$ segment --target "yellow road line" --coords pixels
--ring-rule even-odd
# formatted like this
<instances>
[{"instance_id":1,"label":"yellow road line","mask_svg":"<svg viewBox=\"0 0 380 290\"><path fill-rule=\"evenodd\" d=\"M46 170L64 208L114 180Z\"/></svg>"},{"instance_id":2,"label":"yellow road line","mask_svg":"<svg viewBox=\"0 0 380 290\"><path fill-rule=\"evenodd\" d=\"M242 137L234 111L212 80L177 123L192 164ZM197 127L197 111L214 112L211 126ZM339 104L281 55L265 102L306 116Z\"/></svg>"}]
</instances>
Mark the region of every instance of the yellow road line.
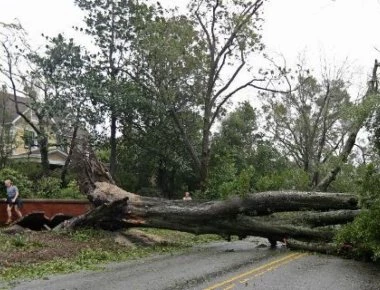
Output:
<instances>
[{"instance_id":1,"label":"yellow road line","mask_svg":"<svg viewBox=\"0 0 380 290\"><path fill-rule=\"evenodd\" d=\"M303 254L301 254L290 259L285 261L283 261L269 268L258 273L253 276L255 278L260 276L266 273L274 270L285 264L290 263L290 262L303 257L309 254L305 253ZM249 280L248 278L247 280Z\"/></svg>"},{"instance_id":2,"label":"yellow road line","mask_svg":"<svg viewBox=\"0 0 380 290\"><path fill-rule=\"evenodd\" d=\"M234 283L233 285L231 285L223 289L224 290L230 290L234 288L235 287Z\"/></svg>"},{"instance_id":3,"label":"yellow road line","mask_svg":"<svg viewBox=\"0 0 380 290\"><path fill-rule=\"evenodd\" d=\"M209 287L204 289L205 290L214 290L220 287L222 287L235 281L246 277L251 275L256 274L255 277L263 274L268 271L273 270L271 269L278 268L275 266L279 266L285 264L289 262L307 255L308 254L298 253L292 253L281 258L268 263L244 273L240 274L222 282ZM246 282L246 280L243 281Z\"/></svg>"}]
</instances>

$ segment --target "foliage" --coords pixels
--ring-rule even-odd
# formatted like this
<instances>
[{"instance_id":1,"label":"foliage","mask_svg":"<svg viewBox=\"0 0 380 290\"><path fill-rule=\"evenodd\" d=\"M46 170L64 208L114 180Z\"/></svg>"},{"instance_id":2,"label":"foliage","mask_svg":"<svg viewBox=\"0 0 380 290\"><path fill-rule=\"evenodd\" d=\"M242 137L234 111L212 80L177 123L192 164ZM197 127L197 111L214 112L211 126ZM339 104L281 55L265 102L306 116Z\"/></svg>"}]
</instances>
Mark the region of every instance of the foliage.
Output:
<instances>
[{"instance_id":1,"label":"foliage","mask_svg":"<svg viewBox=\"0 0 380 290\"><path fill-rule=\"evenodd\" d=\"M9 158L12 154L12 150L16 147L16 142L15 137L12 133L11 127L9 124L9 114L8 109L10 101L7 94L6 86L3 85L0 91L0 129L1 127L0 134L0 169L6 166L9 160Z\"/></svg>"},{"instance_id":2,"label":"foliage","mask_svg":"<svg viewBox=\"0 0 380 290\"><path fill-rule=\"evenodd\" d=\"M0 51L0 73L6 77L7 81L6 85L10 90L10 94L14 103L15 110L21 118L35 133L41 157L42 171L44 175L49 175L49 161L48 157L49 141L49 134L51 129L53 116L60 111L59 106L56 102L56 92L45 73L46 71L39 60L40 58L37 52L33 51L28 42L27 35L21 25L6 25L0 22ZM31 114L26 113L25 108L30 109Z\"/></svg>"},{"instance_id":3,"label":"foliage","mask_svg":"<svg viewBox=\"0 0 380 290\"><path fill-rule=\"evenodd\" d=\"M219 191L221 198L225 198L229 196L238 195L243 196L248 193L252 191L252 187L251 183L253 175L254 175L254 171L253 167L251 167L241 171L239 175L235 177L235 179L229 182L225 182L221 184L218 188L218 193Z\"/></svg>"},{"instance_id":4,"label":"foliage","mask_svg":"<svg viewBox=\"0 0 380 290\"><path fill-rule=\"evenodd\" d=\"M13 169L9 168L4 168L0 170L0 180L2 181L0 184L0 191L4 193L6 192L5 186L3 181L7 179L8 179L12 180L13 184L19 189L20 197L25 198L32 196L32 182L25 176L21 173Z\"/></svg>"},{"instance_id":5,"label":"foliage","mask_svg":"<svg viewBox=\"0 0 380 290\"><path fill-rule=\"evenodd\" d=\"M257 115L256 110L247 102L243 102L234 110L229 113L226 118L222 120L219 132L215 133L212 142L212 151L210 163L210 171L212 171L214 167L218 167L222 165L220 157L226 155L230 157L236 166L237 173L246 168L253 165L255 152L262 139L262 135L258 132Z\"/></svg>"},{"instance_id":6,"label":"foliage","mask_svg":"<svg viewBox=\"0 0 380 290\"><path fill-rule=\"evenodd\" d=\"M347 225L337 234L336 241L339 247L341 247L347 244L352 245L352 252L348 253L358 258L366 257L376 261L380 259L380 229L379 225L380 215L380 199L376 199L369 209L363 209L359 216L350 224Z\"/></svg>"},{"instance_id":7,"label":"foliage","mask_svg":"<svg viewBox=\"0 0 380 290\"><path fill-rule=\"evenodd\" d=\"M204 190L207 183L209 167L212 132L212 128L215 123L225 112L229 100L238 92L249 86L252 80L243 85L238 85L237 78L242 72L249 69L246 61L251 54L262 49L259 32L261 1L251 2L235 1L223 2L211 0L207 1L192 1L189 7L189 12L185 15L181 15L176 11L171 11L166 15L161 9L157 9L157 16L146 21L147 25L144 29L137 31L137 36L133 44L134 49L131 73L133 80L147 93L147 97L154 102L154 106L161 109L161 114L168 114L177 132L181 137L180 141L186 148L192 161L193 175L199 179L198 184ZM201 122L200 142L193 142L191 126L188 122L188 118L183 118L184 114L199 114Z\"/></svg>"},{"instance_id":8,"label":"foliage","mask_svg":"<svg viewBox=\"0 0 380 290\"><path fill-rule=\"evenodd\" d=\"M274 173L262 176L256 181L255 187L257 191L282 190L299 190L301 191L308 190L309 186L309 178L307 174L302 169L296 168L290 168L286 170L275 172Z\"/></svg>"},{"instance_id":9,"label":"foliage","mask_svg":"<svg viewBox=\"0 0 380 290\"><path fill-rule=\"evenodd\" d=\"M132 124L125 120L122 122L124 135L119 139L118 150L120 155L118 159L119 163L118 170L115 178L118 184L130 191L137 191L141 192L141 188L156 188L155 191L160 191L163 197L172 198L178 198L184 190L191 190L196 183L189 153L183 145L183 141L181 137L178 133L169 116L165 116L159 108L152 107L145 104L140 104L140 119L139 124ZM181 121L187 124L187 134L191 137L194 144L199 142L199 117L194 113L185 111L181 113Z\"/></svg>"},{"instance_id":10,"label":"foliage","mask_svg":"<svg viewBox=\"0 0 380 290\"><path fill-rule=\"evenodd\" d=\"M346 225L338 234L336 238L337 244L341 246L348 243L352 246L352 251L350 254L359 258L365 257L370 258L376 261L380 259L380 229L379 225L380 215L380 194L379 190L380 186L380 174L378 170L373 164L369 164L365 169L360 185L360 189L359 194L362 211L351 224Z\"/></svg>"},{"instance_id":11,"label":"foliage","mask_svg":"<svg viewBox=\"0 0 380 290\"><path fill-rule=\"evenodd\" d=\"M380 177L379 168L375 166L375 165L371 163L365 169L364 176L360 182L360 186L359 193L361 206L365 208L371 208L372 204L379 200L380 200L380 190L379 192L380 184Z\"/></svg>"},{"instance_id":12,"label":"foliage","mask_svg":"<svg viewBox=\"0 0 380 290\"><path fill-rule=\"evenodd\" d=\"M23 234L17 234L13 236L6 235L0 232L0 242L1 240L0 248L1 252L14 251L20 250L18 251L32 250L37 249L42 247L42 246L41 242L31 241L27 235Z\"/></svg>"},{"instance_id":13,"label":"foliage","mask_svg":"<svg viewBox=\"0 0 380 290\"><path fill-rule=\"evenodd\" d=\"M248 167L242 170L238 174L233 160L226 155L223 159L219 158L221 166L215 167L210 174L209 185L206 191L202 194L198 193L196 195L197 198L206 199L213 199L226 198L232 195L238 195L242 196L252 191L252 185L251 183L255 172L253 167Z\"/></svg>"},{"instance_id":14,"label":"foliage","mask_svg":"<svg viewBox=\"0 0 380 290\"><path fill-rule=\"evenodd\" d=\"M42 149L47 149L45 143L51 117L58 117L54 125L60 136L59 143L68 145L75 128L85 125L98 130L99 122L110 129L110 135L97 132L94 137L98 146L99 159L110 164L110 170L118 185L130 191L142 192L147 189L164 197L177 198L186 190L203 189L202 198L223 198L231 194L276 189L307 189L316 185L331 168L342 163L337 157L353 124L361 122L378 103L376 94L355 106L349 98L347 83L341 76L316 78L300 66L293 80L287 67L278 67L279 75L285 77L292 89L288 92L266 90L263 110L266 118L266 136L258 130L264 124L257 111L246 101L227 115L233 96L249 87L259 88L256 83L268 81L267 89L280 79L273 73L260 68L258 77L250 63L253 55L261 54L264 47L261 37L262 11L263 1L234 1L192 0L185 14L175 10L166 10L158 3L153 5L139 1L74 0L84 14L84 27L76 30L86 34L92 41L91 53L59 33L56 37L45 37L45 46L36 52L28 46L26 33L20 25L1 25L2 54L0 68L7 77L13 71L18 90L31 98L31 107L39 120L38 133ZM25 170L18 165L11 165L35 182L32 195L44 197L77 196L77 191L74 182L66 189L58 189L56 177L53 172L50 179L40 179L39 168L28 164ZM361 172L357 171L354 165L342 166L342 173L331 188L335 191L356 190ZM242 82L240 77L244 72L249 78ZM62 185L66 184L64 174L62 174ZM0 158L4 155L0 147Z\"/></svg>"},{"instance_id":15,"label":"foliage","mask_svg":"<svg viewBox=\"0 0 380 290\"><path fill-rule=\"evenodd\" d=\"M342 164L342 168L340 173L332 184L329 188L330 193L331 192L354 193L359 193L362 189L361 185L363 181L364 176L366 169L366 165L353 165L352 163Z\"/></svg>"},{"instance_id":16,"label":"foliage","mask_svg":"<svg viewBox=\"0 0 380 290\"><path fill-rule=\"evenodd\" d=\"M138 96L134 93L130 78L126 72L130 62L131 41L135 38L136 33L142 25L146 25L144 21L145 17L149 18L151 11L150 7L145 4L140 4L139 1L113 1L76 0L75 3L84 11L85 28L77 28L77 30L83 32L89 36L94 46L95 53L91 54L90 62L89 63L92 80L87 87L91 92L92 104L96 105L101 109L102 113L110 118L109 127L110 136L108 138L110 150L109 166L111 175L116 174L117 164L117 140L116 136L118 123L122 117L134 119L135 109L131 104Z\"/></svg>"},{"instance_id":17,"label":"foliage","mask_svg":"<svg viewBox=\"0 0 380 290\"><path fill-rule=\"evenodd\" d=\"M80 191L76 180L71 180L65 188L61 188L59 192L56 194L55 198L72 199L84 199L85 197Z\"/></svg>"},{"instance_id":18,"label":"foliage","mask_svg":"<svg viewBox=\"0 0 380 290\"><path fill-rule=\"evenodd\" d=\"M279 152L268 142L263 140L261 135L258 130L256 111L252 107L247 101L241 104L222 121L219 132L216 133L213 142L212 153L210 165L210 177L208 189L202 198L213 198L225 197L232 194L236 194L241 195L249 192L270 190L291 189L303 190L308 188L308 175L304 172L296 167Z\"/></svg>"},{"instance_id":19,"label":"foliage","mask_svg":"<svg viewBox=\"0 0 380 290\"><path fill-rule=\"evenodd\" d=\"M18 187L20 194L22 198L62 198L77 199L83 198L83 195L79 192L79 188L76 181L72 180L66 188L61 188L61 179L54 177L44 177L36 178L32 177L30 180L24 173L28 172L28 168L32 169L35 168L36 170L30 174L34 177L34 174L40 174L38 163L36 166L25 163L26 168L25 166L24 170L17 170L13 168L5 168L0 171L0 179L3 181L7 179L11 179L14 185ZM5 193L5 187L2 181L0 184L0 190ZM22 168L18 162L16 168Z\"/></svg>"},{"instance_id":20,"label":"foliage","mask_svg":"<svg viewBox=\"0 0 380 290\"><path fill-rule=\"evenodd\" d=\"M72 180L65 188L61 188L61 179L54 177L42 177L33 184L33 195L30 197L37 198L42 198L73 199L80 199L84 197L80 192L76 181Z\"/></svg>"},{"instance_id":21,"label":"foliage","mask_svg":"<svg viewBox=\"0 0 380 290\"><path fill-rule=\"evenodd\" d=\"M57 197L57 195L60 191L61 180L57 178L53 177L43 177L36 181L34 185L35 192L35 196L41 197L44 198L50 198Z\"/></svg>"},{"instance_id":22,"label":"foliage","mask_svg":"<svg viewBox=\"0 0 380 290\"><path fill-rule=\"evenodd\" d=\"M41 164L33 162L23 161L14 161L10 163L8 167L17 171L26 176L28 179L33 181L41 178L42 174L41 175L42 169Z\"/></svg>"},{"instance_id":23,"label":"foliage","mask_svg":"<svg viewBox=\"0 0 380 290\"><path fill-rule=\"evenodd\" d=\"M309 176L309 184L314 188L318 186L322 177L327 171L321 171L325 164L338 154L338 149L343 147L345 136L350 128L355 122L354 118L347 113L352 111L353 105L350 100L347 83L339 74L334 78L324 76L320 80L300 68L296 82L297 89L292 92L275 94L263 93L264 99L263 110L267 120L266 129L278 148L293 160L297 166L305 171Z\"/></svg>"},{"instance_id":24,"label":"foliage","mask_svg":"<svg viewBox=\"0 0 380 290\"><path fill-rule=\"evenodd\" d=\"M202 194L198 193L196 195L197 198L206 199L217 199L221 197L220 188L224 183L232 183L235 179L237 175L237 170L232 155L225 154L223 155L219 155L213 154L213 164L216 164L212 168L210 174L210 178L208 184L208 189L204 192Z\"/></svg>"},{"instance_id":25,"label":"foliage","mask_svg":"<svg viewBox=\"0 0 380 290\"><path fill-rule=\"evenodd\" d=\"M27 239L22 235L17 234L12 240L13 245L18 248L21 248L26 246L27 244Z\"/></svg>"}]
</instances>

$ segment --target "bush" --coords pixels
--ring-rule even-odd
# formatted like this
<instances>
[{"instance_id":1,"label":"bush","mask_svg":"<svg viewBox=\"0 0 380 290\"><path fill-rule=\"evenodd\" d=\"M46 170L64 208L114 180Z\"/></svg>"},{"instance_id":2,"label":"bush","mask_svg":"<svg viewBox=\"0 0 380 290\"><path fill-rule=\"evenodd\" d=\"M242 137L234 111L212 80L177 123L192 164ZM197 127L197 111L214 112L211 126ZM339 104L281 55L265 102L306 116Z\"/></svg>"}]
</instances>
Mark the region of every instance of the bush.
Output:
<instances>
[{"instance_id":1,"label":"bush","mask_svg":"<svg viewBox=\"0 0 380 290\"><path fill-rule=\"evenodd\" d=\"M36 197L45 198L53 198L58 197L59 194L61 190L60 186L61 184L61 180L57 178L53 177L43 177L37 181L34 188L35 188L35 193Z\"/></svg>"},{"instance_id":2,"label":"bush","mask_svg":"<svg viewBox=\"0 0 380 290\"><path fill-rule=\"evenodd\" d=\"M251 181L254 174L254 170L253 168L243 169L242 172L237 176L236 176L234 180L227 182L222 183L218 188L219 193L222 198L225 198L232 195L238 195L243 196L247 194L251 191Z\"/></svg>"},{"instance_id":3,"label":"bush","mask_svg":"<svg viewBox=\"0 0 380 290\"><path fill-rule=\"evenodd\" d=\"M9 168L4 168L0 170L0 189L4 194L5 195L6 190L5 186L3 182L4 180L8 179L12 180L13 183L18 189L22 198L24 198L31 197L31 193L32 183L28 178L19 172L13 169Z\"/></svg>"},{"instance_id":4,"label":"bush","mask_svg":"<svg viewBox=\"0 0 380 290\"><path fill-rule=\"evenodd\" d=\"M350 254L357 258L370 258L375 261L380 261L380 229L379 225L380 217L380 195L379 191L380 185L380 175L373 164L367 166L360 188L359 194L362 211L355 219L352 223L345 226L337 233L336 240L338 247L348 242L352 247L352 251Z\"/></svg>"},{"instance_id":5,"label":"bush","mask_svg":"<svg viewBox=\"0 0 380 290\"><path fill-rule=\"evenodd\" d=\"M42 168L41 164L33 162L25 161L26 160L22 161L14 161L10 163L9 168L10 168L17 171L28 178L28 179L32 181L37 180L42 177Z\"/></svg>"},{"instance_id":6,"label":"bush","mask_svg":"<svg viewBox=\"0 0 380 290\"><path fill-rule=\"evenodd\" d=\"M307 174L301 169L295 168L284 171L280 172L276 172L272 174L261 177L258 179L255 185L255 189L258 191L281 190L307 190L308 188L309 178Z\"/></svg>"},{"instance_id":7,"label":"bush","mask_svg":"<svg viewBox=\"0 0 380 290\"><path fill-rule=\"evenodd\" d=\"M369 164L365 170L364 176L361 181L360 184L359 194L361 206L365 208L370 208L372 204L378 200L380 200L380 173L378 172L376 168L373 164Z\"/></svg>"},{"instance_id":8,"label":"bush","mask_svg":"<svg viewBox=\"0 0 380 290\"><path fill-rule=\"evenodd\" d=\"M70 181L66 188L61 188L61 182L60 178L56 177L42 177L36 178L34 175L38 172L38 166L30 166L25 163L27 165L25 168L31 168L31 176L33 176L30 181L27 176L21 173L20 170L17 170L13 167L15 164L12 165L13 169L8 167L0 170L0 189L3 194L1 195L5 196L6 190L3 181L7 179L12 180L13 184L18 187L20 194L22 198L53 198L80 199L84 196L80 193L79 188L75 180ZM18 167L21 163L17 163ZM37 181L32 182L31 180L35 180ZM23 172L27 171L25 169Z\"/></svg>"},{"instance_id":9,"label":"bush","mask_svg":"<svg viewBox=\"0 0 380 290\"><path fill-rule=\"evenodd\" d=\"M337 233L336 240L338 247L348 243L352 246L352 251L350 254L357 258L370 258L374 261L380 261L380 229L379 225L380 215L380 199L378 199L371 207L370 209L364 209L360 214L352 223L345 226Z\"/></svg>"},{"instance_id":10,"label":"bush","mask_svg":"<svg viewBox=\"0 0 380 290\"><path fill-rule=\"evenodd\" d=\"M76 181L74 180L72 180L67 186L66 188L61 188L59 193L58 193L56 197L58 198L69 199L82 199L86 197L80 192L79 187Z\"/></svg>"},{"instance_id":11,"label":"bush","mask_svg":"<svg viewBox=\"0 0 380 290\"><path fill-rule=\"evenodd\" d=\"M209 177L208 186L206 191L202 193L200 192L196 192L195 195L197 199L217 199L223 197L220 191L223 186L224 197L231 186L232 188L232 184L237 177L237 170L233 159L231 155L218 156L220 155L214 157L215 159L214 161L217 165L211 168Z\"/></svg>"}]
</instances>

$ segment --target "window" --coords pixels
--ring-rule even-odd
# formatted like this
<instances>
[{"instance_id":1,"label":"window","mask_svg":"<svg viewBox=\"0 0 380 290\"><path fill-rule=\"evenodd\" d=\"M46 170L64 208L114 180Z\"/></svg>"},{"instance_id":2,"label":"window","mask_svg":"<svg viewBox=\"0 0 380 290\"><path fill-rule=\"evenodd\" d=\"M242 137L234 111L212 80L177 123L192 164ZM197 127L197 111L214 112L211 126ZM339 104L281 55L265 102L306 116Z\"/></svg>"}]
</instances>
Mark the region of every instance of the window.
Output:
<instances>
[{"instance_id":1,"label":"window","mask_svg":"<svg viewBox=\"0 0 380 290\"><path fill-rule=\"evenodd\" d=\"M36 135L34 131L26 130L24 130L24 147L26 148L30 148L37 145Z\"/></svg>"}]
</instances>

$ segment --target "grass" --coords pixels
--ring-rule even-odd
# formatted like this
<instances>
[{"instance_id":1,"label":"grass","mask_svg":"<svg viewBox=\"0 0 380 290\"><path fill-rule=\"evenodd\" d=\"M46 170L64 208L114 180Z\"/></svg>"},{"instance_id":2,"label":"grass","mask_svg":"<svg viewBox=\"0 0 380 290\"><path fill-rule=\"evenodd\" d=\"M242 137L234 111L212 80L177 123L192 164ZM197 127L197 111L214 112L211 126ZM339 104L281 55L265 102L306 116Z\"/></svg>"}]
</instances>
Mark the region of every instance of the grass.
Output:
<instances>
[{"instance_id":1,"label":"grass","mask_svg":"<svg viewBox=\"0 0 380 290\"><path fill-rule=\"evenodd\" d=\"M15 249L21 250L39 248L43 246L42 244L37 241L29 241L28 237L26 235L22 234L15 234L14 236L10 236L6 235L5 234L0 232L0 252L6 252Z\"/></svg>"},{"instance_id":2,"label":"grass","mask_svg":"<svg viewBox=\"0 0 380 290\"><path fill-rule=\"evenodd\" d=\"M13 236L7 235L0 232L0 251L3 253L24 253L32 256L35 251L37 256L39 251L48 251L51 255L51 259L43 261L33 262L23 262L25 261L12 262L11 258L8 260L9 264L0 266L0 280L8 283L20 280L41 278L55 274L61 274L74 272L82 270L99 270L107 263L134 260L153 255L162 254L169 254L184 251L194 245L219 240L220 238L214 235L202 235L198 236L186 233L155 229L137 229L141 232L148 235L157 237L165 242L156 244L152 246L135 245L135 247L126 247L115 243L112 236L107 232L95 230L81 230L73 232L57 233L50 232L45 234L44 240L38 241L38 233L33 233L33 239L26 233ZM58 247L65 247L65 242L74 247L74 251L70 257L62 257L54 254ZM46 235L52 239L63 242L52 242L53 246L46 242Z\"/></svg>"}]
</instances>

